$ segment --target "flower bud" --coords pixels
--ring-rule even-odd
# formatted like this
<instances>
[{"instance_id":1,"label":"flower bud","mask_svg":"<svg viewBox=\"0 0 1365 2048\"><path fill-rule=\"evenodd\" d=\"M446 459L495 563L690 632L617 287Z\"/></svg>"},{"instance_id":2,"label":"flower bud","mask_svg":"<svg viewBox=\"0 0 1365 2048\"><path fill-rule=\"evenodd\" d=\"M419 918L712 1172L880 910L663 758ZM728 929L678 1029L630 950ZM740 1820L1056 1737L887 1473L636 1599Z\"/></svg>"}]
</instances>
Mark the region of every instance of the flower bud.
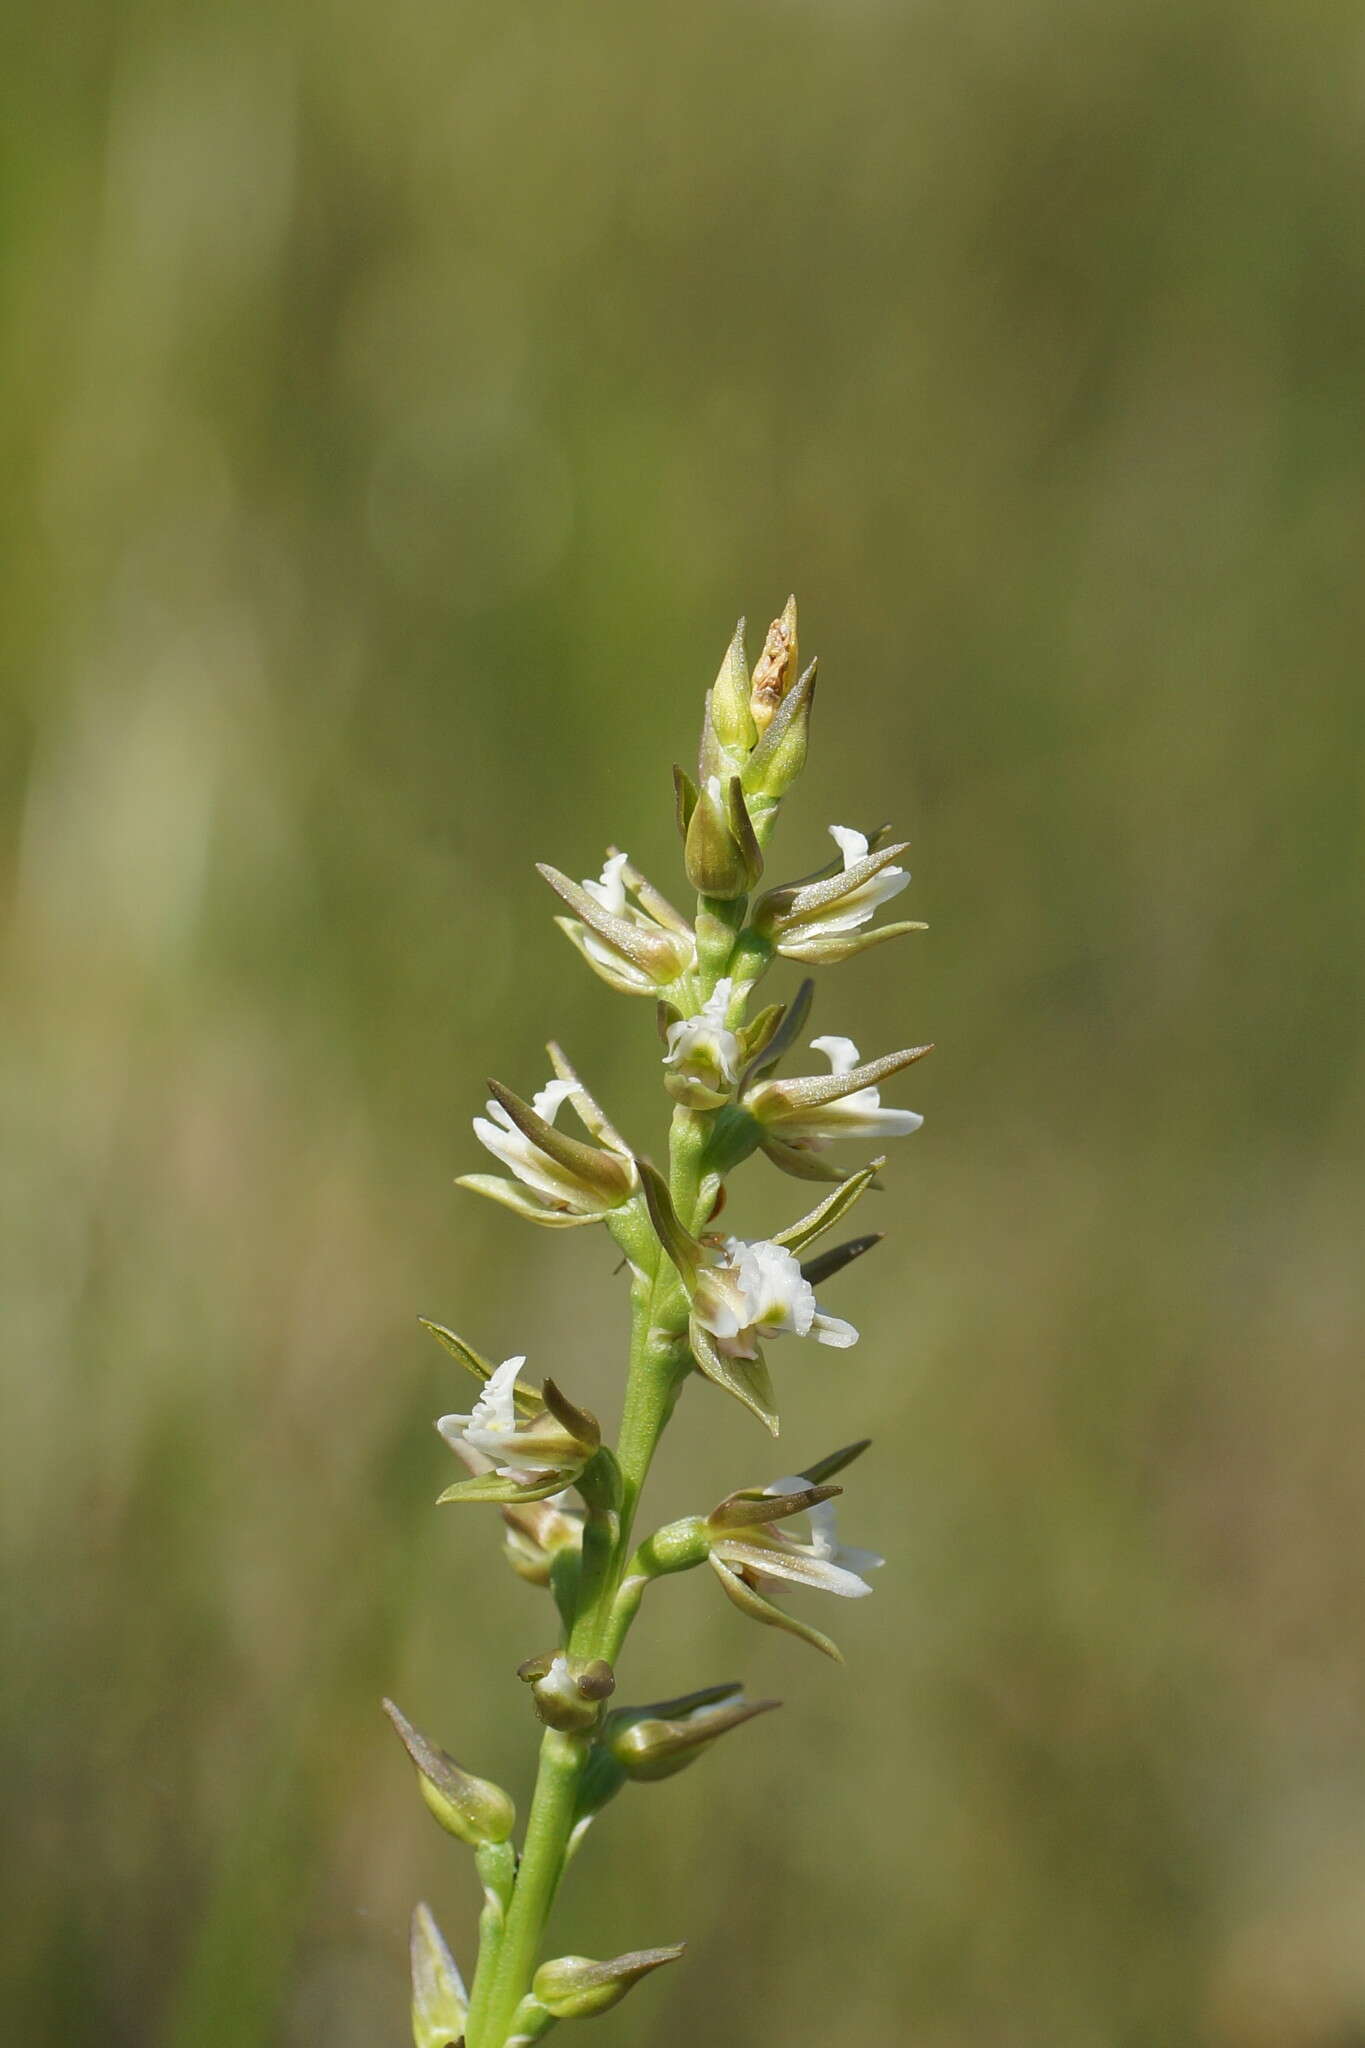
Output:
<instances>
[{"instance_id":1,"label":"flower bud","mask_svg":"<svg viewBox=\"0 0 1365 2048\"><path fill-rule=\"evenodd\" d=\"M410 1954L412 1989L412 2031L415 2048L451 2048L463 2039L468 2003L466 1990L457 1966L427 1904L419 1903L411 1917Z\"/></svg>"},{"instance_id":2,"label":"flower bud","mask_svg":"<svg viewBox=\"0 0 1365 2048\"><path fill-rule=\"evenodd\" d=\"M702 785L688 826L684 852L688 881L700 894L728 902L746 894L762 873L762 857L755 838L738 777L732 776L724 783L719 775L710 775Z\"/></svg>"},{"instance_id":3,"label":"flower bud","mask_svg":"<svg viewBox=\"0 0 1365 2048\"><path fill-rule=\"evenodd\" d=\"M466 1773L446 1752L435 1745L410 1724L393 1702L385 1698L383 1706L418 1773L419 1783L424 1801L443 1829L471 1846L507 1840L515 1827L516 1813L513 1802L499 1786Z\"/></svg>"},{"instance_id":4,"label":"flower bud","mask_svg":"<svg viewBox=\"0 0 1365 2048\"><path fill-rule=\"evenodd\" d=\"M750 684L745 647L745 621L740 619L710 694L709 717L720 746L738 764L746 758L759 735L750 704Z\"/></svg>"},{"instance_id":5,"label":"flower bud","mask_svg":"<svg viewBox=\"0 0 1365 2048\"><path fill-rule=\"evenodd\" d=\"M708 1745L730 1730L781 1704L773 1699L746 1701L739 1685L726 1684L650 1706L616 1711L609 1717L604 1740L614 1759L631 1779L650 1782L671 1776L695 1760Z\"/></svg>"},{"instance_id":6,"label":"flower bud","mask_svg":"<svg viewBox=\"0 0 1365 2048\"><path fill-rule=\"evenodd\" d=\"M535 1998L557 2019L592 2016L616 2004L634 1984L649 1973L684 1954L684 1944L629 1953L604 1962L569 1955L544 1964L536 1972L532 1986Z\"/></svg>"},{"instance_id":7,"label":"flower bud","mask_svg":"<svg viewBox=\"0 0 1365 2048\"><path fill-rule=\"evenodd\" d=\"M577 1732L593 1727L600 1718L601 1703L615 1689L615 1677L609 1664L601 1658L586 1661L570 1660L563 1651L542 1653L519 1665L517 1675L530 1684L537 1713L545 1724L562 1732Z\"/></svg>"}]
</instances>

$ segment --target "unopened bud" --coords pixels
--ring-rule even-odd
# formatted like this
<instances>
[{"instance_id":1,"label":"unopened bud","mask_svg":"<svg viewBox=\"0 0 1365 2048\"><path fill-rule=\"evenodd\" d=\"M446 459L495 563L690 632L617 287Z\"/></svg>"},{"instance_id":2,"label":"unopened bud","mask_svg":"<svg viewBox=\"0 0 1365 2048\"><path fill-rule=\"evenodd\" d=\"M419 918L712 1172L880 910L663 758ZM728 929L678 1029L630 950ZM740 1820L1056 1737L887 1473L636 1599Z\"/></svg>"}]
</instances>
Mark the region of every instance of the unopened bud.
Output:
<instances>
[{"instance_id":1,"label":"unopened bud","mask_svg":"<svg viewBox=\"0 0 1365 2048\"><path fill-rule=\"evenodd\" d=\"M451 2048L463 2039L468 2006L467 1993L457 1965L426 1903L420 1903L415 1909L411 1921L410 1954L412 1989L412 2031L415 2048Z\"/></svg>"},{"instance_id":2,"label":"unopened bud","mask_svg":"<svg viewBox=\"0 0 1365 2048\"><path fill-rule=\"evenodd\" d=\"M539 1654L519 1665L517 1675L530 1684L537 1713L545 1724L563 1732L577 1732L593 1727L600 1718L601 1703L615 1689L615 1677L610 1665L600 1658L583 1662L569 1659L563 1651Z\"/></svg>"},{"instance_id":3,"label":"unopened bud","mask_svg":"<svg viewBox=\"0 0 1365 2048\"><path fill-rule=\"evenodd\" d=\"M507 1840L516 1824L515 1805L499 1786L465 1772L452 1758L409 1723L392 1701L385 1699L383 1706L418 1773L419 1785L426 1805L443 1828L470 1846Z\"/></svg>"},{"instance_id":4,"label":"unopened bud","mask_svg":"<svg viewBox=\"0 0 1365 2048\"><path fill-rule=\"evenodd\" d=\"M607 1961L595 1961L586 1957L568 1956L545 1963L536 1972L532 1986L535 1998L557 2019L591 2016L616 2004L636 1982L654 1970L680 1957L685 1949L680 1945L629 1953Z\"/></svg>"},{"instance_id":5,"label":"unopened bud","mask_svg":"<svg viewBox=\"0 0 1365 2048\"><path fill-rule=\"evenodd\" d=\"M749 754L759 734L750 705L750 684L745 647L745 622L740 619L710 694L710 718L721 747L739 763Z\"/></svg>"},{"instance_id":6,"label":"unopened bud","mask_svg":"<svg viewBox=\"0 0 1365 2048\"><path fill-rule=\"evenodd\" d=\"M717 774L704 781L688 826L684 852L688 881L699 893L720 900L733 900L747 893L762 873L762 857L757 845L737 777L731 777L727 785Z\"/></svg>"},{"instance_id":7,"label":"unopened bud","mask_svg":"<svg viewBox=\"0 0 1365 2048\"><path fill-rule=\"evenodd\" d=\"M781 1704L775 1700L746 1701L739 1685L724 1685L650 1706L619 1711L610 1715L605 1741L616 1761L630 1778L652 1782L672 1775L694 1761L708 1745L730 1730Z\"/></svg>"}]
</instances>

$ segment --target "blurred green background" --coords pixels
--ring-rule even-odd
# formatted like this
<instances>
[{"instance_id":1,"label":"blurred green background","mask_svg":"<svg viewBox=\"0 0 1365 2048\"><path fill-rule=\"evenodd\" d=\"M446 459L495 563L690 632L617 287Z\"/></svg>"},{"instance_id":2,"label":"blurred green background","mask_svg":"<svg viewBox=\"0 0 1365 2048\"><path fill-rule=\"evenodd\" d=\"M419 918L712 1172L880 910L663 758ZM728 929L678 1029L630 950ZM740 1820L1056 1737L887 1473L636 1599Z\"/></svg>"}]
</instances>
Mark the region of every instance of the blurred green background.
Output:
<instances>
[{"instance_id":1,"label":"blurred green background","mask_svg":"<svg viewBox=\"0 0 1365 2048\"><path fill-rule=\"evenodd\" d=\"M816 752L771 867L808 869L831 821L891 819L912 837L919 938L826 974L816 1023L873 1049L933 1037L938 1053L889 1094L928 1113L879 1204L891 1241L830 1298L865 1330L854 1354L780 1347L785 1467L868 1429L845 1532L890 1554L874 1600L839 1612L842 1672L678 1581L632 1639L624 1697L742 1676L789 1704L679 1780L623 1798L582 1855L557 1934L589 1954L688 1937L687 1964L595 2025L601 2048L708 2041L961 2048L1359 2048L1365 2040L1361 811L1365 754L1365 33L1357 6L1296 0L775 0L652 11L621 5L20 4L4 29L0 773L3 777L3 2037L57 2048L397 2048L406 2038L405 1918L423 1894L467 1958L476 1900L467 1859L431 1827L376 1703L385 1690L468 1762L524 1792L533 1733L511 1667L550 1636L542 1597L505 1574L492 1518L431 1508L450 1467L429 1420L469 1391L414 1321L433 1314L614 1413L624 1306L605 1239L529 1231L449 1185L482 1162L467 1125L489 1070L529 1093L553 1031L642 1143L660 1142L652 1016L594 982L555 933L533 858L594 874L609 839L676 885L668 784L738 611L760 628L794 585L823 677ZM696 1389L659 1466L660 1515L774 1475L773 1450L737 1408ZM754 1230L795 1214L801 1189L758 1162L735 1215Z\"/></svg>"}]
</instances>

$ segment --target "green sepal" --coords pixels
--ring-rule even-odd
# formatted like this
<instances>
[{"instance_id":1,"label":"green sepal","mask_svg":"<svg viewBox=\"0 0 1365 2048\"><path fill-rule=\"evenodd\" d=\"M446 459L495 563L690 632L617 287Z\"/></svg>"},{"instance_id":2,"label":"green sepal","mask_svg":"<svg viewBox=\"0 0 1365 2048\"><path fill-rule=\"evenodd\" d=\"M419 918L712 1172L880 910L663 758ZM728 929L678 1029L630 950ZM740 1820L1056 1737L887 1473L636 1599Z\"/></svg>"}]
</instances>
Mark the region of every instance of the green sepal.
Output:
<instances>
[{"instance_id":1,"label":"green sepal","mask_svg":"<svg viewBox=\"0 0 1365 2048\"><path fill-rule=\"evenodd\" d=\"M813 1486L822 1484L836 1474L843 1471L864 1453L870 1446L872 1438L858 1440L826 1455L801 1470L798 1476L807 1479Z\"/></svg>"},{"instance_id":2,"label":"green sepal","mask_svg":"<svg viewBox=\"0 0 1365 2048\"><path fill-rule=\"evenodd\" d=\"M488 1383L495 1368L460 1337L444 1326L424 1317L418 1317L419 1324L433 1335L441 1345L481 1382ZM517 1412L524 1416L533 1416L539 1413L544 1405L541 1399L532 1389L525 1387L518 1380L514 1389L514 1404Z\"/></svg>"},{"instance_id":3,"label":"green sepal","mask_svg":"<svg viewBox=\"0 0 1365 2048\"><path fill-rule=\"evenodd\" d=\"M829 871L822 870L816 878L782 886L767 893L755 907L753 921L762 930L786 928L814 918L816 913L836 903L871 879L908 850L909 841L877 848L846 868L838 865Z\"/></svg>"},{"instance_id":4,"label":"green sepal","mask_svg":"<svg viewBox=\"0 0 1365 2048\"><path fill-rule=\"evenodd\" d=\"M744 865L745 881L745 894L753 888L762 875L764 864L762 851L757 840L747 807L742 783L738 776L731 776L726 786L728 820L730 829Z\"/></svg>"},{"instance_id":5,"label":"green sepal","mask_svg":"<svg viewBox=\"0 0 1365 2048\"><path fill-rule=\"evenodd\" d=\"M791 1177L822 1184L841 1183L848 1177L842 1168L828 1161L821 1152L784 1143L770 1127L758 1126L761 1133L758 1147L769 1161Z\"/></svg>"},{"instance_id":6,"label":"green sepal","mask_svg":"<svg viewBox=\"0 0 1365 2048\"><path fill-rule=\"evenodd\" d=\"M739 1528L767 1525L807 1511L822 1501L839 1496L844 1488L831 1484L814 1484L796 1492L778 1495L768 1494L756 1489L741 1489L726 1497L707 1517L707 1529L722 1533Z\"/></svg>"},{"instance_id":7,"label":"green sepal","mask_svg":"<svg viewBox=\"0 0 1365 2048\"><path fill-rule=\"evenodd\" d=\"M488 1090L527 1139L577 1180L612 1205L629 1197L633 1184L627 1160L602 1148L588 1145L555 1128L512 1090L494 1079L488 1079Z\"/></svg>"},{"instance_id":8,"label":"green sepal","mask_svg":"<svg viewBox=\"0 0 1365 2048\"><path fill-rule=\"evenodd\" d=\"M839 964L893 938L928 929L928 925L921 921L903 921L838 935L832 935L801 941L799 931L779 942L778 949L784 956L807 964L824 965Z\"/></svg>"},{"instance_id":9,"label":"green sepal","mask_svg":"<svg viewBox=\"0 0 1365 2048\"><path fill-rule=\"evenodd\" d=\"M840 1179L840 1185L814 1209L785 1230L775 1233L771 1241L797 1255L836 1223L841 1220L875 1182L877 1173L885 1163L884 1154L856 1172Z\"/></svg>"},{"instance_id":10,"label":"green sepal","mask_svg":"<svg viewBox=\"0 0 1365 2048\"><path fill-rule=\"evenodd\" d=\"M694 935L691 924L627 856L621 872L621 878L627 889L635 895L641 908L660 926L682 939L690 946ZM621 850L612 845L608 850L609 857L613 857Z\"/></svg>"},{"instance_id":11,"label":"green sepal","mask_svg":"<svg viewBox=\"0 0 1365 2048\"><path fill-rule=\"evenodd\" d=\"M709 1561L727 1595L740 1610L752 1619L795 1636L837 1662L845 1662L842 1653L831 1639L818 1630L782 1609L757 1592L713 1553Z\"/></svg>"},{"instance_id":12,"label":"green sepal","mask_svg":"<svg viewBox=\"0 0 1365 2048\"><path fill-rule=\"evenodd\" d=\"M835 1102L866 1087L879 1084L923 1058L934 1049L931 1043L900 1050L860 1064L844 1072L806 1076L766 1083L758 1093L764 1100L775 1102L779 1107L770 1119L771 1126L780 1138L783 1110L803 1111ZM757 1113L761 1122L765 1120L761 1108Z\"/></svg>"},{"instance_id":13,"label":"green sepal","mask_svg":"<svg viewBox=\"0 0 1365 2048\"><path fill-rule=\"evenodd\" d=\"M635 1162L653 1228L662 1247L690 1290L694 1286L700 1263L700 1246L678 1219L667 1183L650 1161L637 1157Z\"/></svg>"},{"instance_id":14,"label":"green sepal","mask_svg":"<svg viewBox=\"0 0 1365 2048\"><path fill-rule=\"evenodd\" d=\"M752 1359L734 1358L722 1352L711 1335L694 1316L689 1323L689 1340L693 1356L699 1370L710 1381L732 1395L754 1414L775 1437L779 1432L779 1420L771 1378L762 1355Z\"/></svg>"},{"instance_id":15,"label":"green sepal","mask_svg":"<svg viewBox=\"0 0 1365 2048\"><path fill-rule=\"evenodd\" d=\"M542 1390L544 1407L567 1434L586 1450L595 1452L601 1444L601 1429L598 1420L588 1411L571 1402L551 1377L545 1377Z\"/></svg>"},{"instance_id":16,"label":"green sepal","mask_svg":"<svg viewBox=\"0 0 1365 2048\"><path fill-rule=\"evenodd\" d=\"M437 1504L466 1503L518 1504L545 1499L576 1481L576 1472L561 1468L539 1472L534 1479L518 1481L505 1478L493 1471L478 1474L452 1484L437 1497Z\"/></svg>"},{"instance_id":17,"label":"green sepal","mask_svg":"<svg viewBox=\"0 0 1365 2048\"><path fill-rule=\"evenodd\" d=\"M800 985L796 993L762 1043L756 1047L740 1080L739 1090L741 1094L755 1081L770 1072L801 1035L809 1015L813 1000L815 985L812 978L807 977Z\"/></svg>"},{"instance_id":18,"label":"green sepal","mask_svg":"<svg viewBox=\"0 0 1365 2048\"><path fill-rule=\"evenodd\" d=\"M764 1050L781 1023L786 1009L786 1005L775 1003L767 1006L746 1024L740 1026L736 1033L740 1047L741 1059L747 1063L754 1061Z\"/></svg>"},{"instance_id":19,"label":"green sepal","mask_svg":"<svg viewBox=\"0 0 1365 2048\"><path fill-rule=\"evenodd\" d=\"M813 1288L834 1276L883 1241L885 1233L876 1232L863 1235L830 1248L801 1266L802 1277Z\"/></svg>"},{"instance_id":20,"label":"green sepal","mask_svg":"<svg viewBox=\"0 0 1365 2048\"><path fill-rule=\"evenodd\" d=\"M548 863L537 863L538 872L573 910L577 919L591 927L612 947L660 986L675 978L688 964L689 945L680 934L662 930L650 931L606 909L577 884Z\"/></svg>"},{"instance_id":21,"label":"green sepal","mask_svg":"<svg viewBox=\"0 0 1365 2048\"><path fill-rule=\"evenodd\" d=\"M585 1212L550 1208L535 1199L521 1183L498 1175L477 1173L458 1176L454 1185L480 1194L511 1210L524 1219L542 1227L557 1228L583 1227L601 1222L614 1211L607 1209Z\"/></svg>"},{"instance_id":22,"label":"green sepal","mask_svg":"<svg viewBox=\"0 0 1365 2048\"><path fill-rule=\"evenodd\" d=\"M629 1147L585 1086L557 1042L552 1040L546 1047L556 1078L571 1083L574 1092L570 1100L584 1127L606 1148L622 1154L628 1153Z\"/></svg>"},{"instance_id":23,"label":"green sepal","mask_svg":"<svg viewBox=\"0 0 1365 2048\"><path fill-rule=\"evenodd\" d=\"M790 790L805 766L808 747L809 725L816 687L818 663L813 659L782 701L743 769L745 789L772 802L780 799Z\"/></svg>"},{"instance_id":24,"label":"green sepal","mask_svg":"<svg viewBox=\"0 0 1365 2048\"><path fill-rule=\"evenodd\" d=\"M676 820L680 837L685 844L689 825L698 800L698 791L695 783L681 766L675 765L672 770L674 786Z\"/></svg>"},{"instance_id":25,"label":"green sepal","mask_svg":"<svg viewBox=\"0 0 1365 2048\"><path fill-rule=\"evenodd\" d=\"M755 745L758 734L750 706L750 681L745 642L745 620L740 618L711 690L711 720L720 743L733 756L746 756Z\"/></svg>"}]
</instances>

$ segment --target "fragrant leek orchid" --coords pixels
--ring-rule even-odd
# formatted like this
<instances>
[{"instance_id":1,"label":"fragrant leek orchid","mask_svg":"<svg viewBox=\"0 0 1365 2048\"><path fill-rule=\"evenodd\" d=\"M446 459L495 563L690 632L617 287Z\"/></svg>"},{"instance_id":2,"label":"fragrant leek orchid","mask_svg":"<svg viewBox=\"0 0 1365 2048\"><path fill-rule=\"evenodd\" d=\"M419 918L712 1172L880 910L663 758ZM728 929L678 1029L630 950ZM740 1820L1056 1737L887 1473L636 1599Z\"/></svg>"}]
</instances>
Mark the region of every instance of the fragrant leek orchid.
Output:
<instances>
[{"instance_id":1,"label":"fragrant leek orchid","mask_svg":"<svg viewBox=\"0 0 1365 2048\"><path fill-rule=\"evenodd\" d=\"M747 1487L638 1538L634 1526L655 1449L676 1408L710 1403L701 1425L713 1435L731 1414L712 1392L727 1392L775 1436L780 1417L764 1351L769 1340L803 1336L809 1397L818 1400L822 1352L854 1347L859 1332L816 1299L881 1238L873 1231L812 1250L879 1181L881 1142L919 1128L919 1113L882 1102L881 1087L929 1049L921 1045L864 1062L849 1037L826 1034L809 1041L830 1072L788 1076L781 1070L806 1035L815 982L751 1011L756 983L785 958L826 965L916 927L873 920L908 884L901 845L833 826L838 858L817 875L755 895L780 812L808 757L817 666L799 667L795 600L775 620L751 669L740 624L706 700L696 778L675 769L676 820L695 907L686 917L617 848L581 883L548 864L540 869L569 913L556 919L583 959L613 991L654 997L671 1118L666 1145L636 1153L551 1043L552 1078L528 1102L495 1080L473 1132L500 1170L460 1182L529 1222L560 1229L603 1223L619 1251L632 1314L623 1422L617 1444L547 1376L540 1389L526 1383L520 1354L493 1365L443 1324L426 1326L480 1388L436 1426L465 1471L440 1500L497 1506L512 1571L551 1598L542 1644L517 1667L539 1727L540 1763L519 1853L514 1803L501 1788L474 1775L389 1708L431 1814L473 1853L485 1901L468 1985L428 1906L417 1907L411 1932L415 2048L532 2048L555 2024L603 2012L682 1951L675 1945L591 1957L543 1955L550 1910L582 1835L620 1791L668 1778L776 1704L727 1682L639 1708L615 1704L616 1670L648 1587L704 1565L740 1614L839 1658L838 1648L787 1602L809 1590L852 1602L867 1596L880 1556L838 1539L834 1480L867 1446L861 1440L767 1486ZM807 1215L750 1238L717 1227L734 1173L759 1148L791 1175L834 1183ZM584 1306L607 1279L611 1255L599 1244L596 1277L556 1314L531 1301L539 1342L556 1346L555 1375L598 1368ZM843 1169L824 1157L837 1140L858 1140L878 1155ZM467 1642L477 1642L487 1604L475 1593L463 1595ZM841 1410L861 1378L856 1362L838 1367ZM477 1682L465 1649L451 1693Z\"/></svg>"}]
</instances>

